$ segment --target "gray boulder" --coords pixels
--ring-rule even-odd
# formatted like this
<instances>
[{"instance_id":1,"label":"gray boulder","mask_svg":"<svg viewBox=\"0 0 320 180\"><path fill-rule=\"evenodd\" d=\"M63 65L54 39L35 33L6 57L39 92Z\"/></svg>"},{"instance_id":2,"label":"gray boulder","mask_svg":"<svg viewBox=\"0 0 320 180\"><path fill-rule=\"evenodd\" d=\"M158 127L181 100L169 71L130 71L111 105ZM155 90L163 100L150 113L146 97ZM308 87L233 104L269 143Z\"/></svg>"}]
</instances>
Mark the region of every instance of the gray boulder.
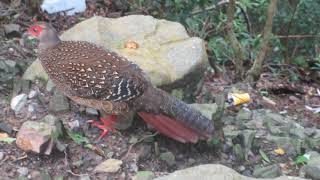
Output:
<instances>
[{"instance_id":1,"label":"gray boulder","mask_svg":"<svg viewBox=\"0 0 320 180\"><path fill-rule=\"evenodd\" d=\"M187 180L211 180L215 179L220 180L220 179L227 180L256 180L256 178L248 177L241 175L234 170L228 167L222 165L216 164L208 164L204 165L201 165L181 170L176 171L166 176L161 177L154 179L157 180L182 180L180 179ZM296 177L280 176L282 177L272 178L268 178L262 180L305 180L302 178Z\"/></svg>"}]
</instances>

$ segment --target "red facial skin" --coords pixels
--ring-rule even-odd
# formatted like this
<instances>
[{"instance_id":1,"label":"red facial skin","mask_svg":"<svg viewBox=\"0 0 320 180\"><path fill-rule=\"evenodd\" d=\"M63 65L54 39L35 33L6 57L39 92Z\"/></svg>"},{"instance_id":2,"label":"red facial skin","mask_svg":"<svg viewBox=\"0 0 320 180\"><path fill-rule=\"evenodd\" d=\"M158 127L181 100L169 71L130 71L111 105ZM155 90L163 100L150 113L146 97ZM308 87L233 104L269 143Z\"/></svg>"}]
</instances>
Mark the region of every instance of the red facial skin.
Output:
<instances>
[{"instance_id":1,"label":"red facial skin","mask_svg":"<svg viewBox=\"0 0 320 180\"><path fill-rule=\"evenodd\" d=\"M40 25L32 25L34 26L30 26L28 30L28 32L31 36L36 37L38 37L42 31L43 29L44 28Z\"/></svg>"}]
</instances>

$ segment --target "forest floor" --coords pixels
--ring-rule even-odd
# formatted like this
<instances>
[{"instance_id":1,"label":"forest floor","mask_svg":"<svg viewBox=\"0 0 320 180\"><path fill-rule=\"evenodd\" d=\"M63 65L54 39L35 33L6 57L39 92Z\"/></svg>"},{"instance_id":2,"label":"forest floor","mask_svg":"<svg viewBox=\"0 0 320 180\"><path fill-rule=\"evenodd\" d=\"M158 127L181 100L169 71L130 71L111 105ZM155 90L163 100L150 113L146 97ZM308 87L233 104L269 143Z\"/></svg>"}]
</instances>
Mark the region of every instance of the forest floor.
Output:
<instances>
[{"instance_id":1,"label":"forest floor","mask_svg":"<svg viewBox=\"0 0 320 180\"><path fill-rule=\"evenodd\" d=\"M154 172L157 177L184 168L202 164L219 163L230 167L245 175L252 175L252 170L258 162L252 164L228 160L229 154L220 149L211 147L205 142L194 144L183 144L172 140L161 135L156 134L140 120L135 120L129 129L110 134L100 141L96 141L99 133L98 129L85 126L80 129L96 149L86 148L83 144L79 144L69 138L62 140L68 147L62 152L56 150L50 155L41 155L33 153L26 153L17 147L15 143L0 142L0 173L2 177L9 179L26 174L29 179L49 177L75 179L87 175L94 179L106 179L105 175L93 172L94 168L102 161L109 158L119 159L123 163L120 170L110 175L107 179L131 179L139 171L146 170ZM255 87L246 89L252 100L246 108L251 110L262 109L270 109L274 112L292 117L304 127L320 127L320 115L306 109L306 105L311 106L320 105L320 98L317 94L317 89L320 89L320 84L309 79L303 74L296 74L300 79L292 83L289 79L290 74L274 75L266 68L263 77L258 81ZM19 78L25 69L35 58L35 54L20 45L20 37L6 37L0 32L0 60L10 60L20 64L13 79ZM10 109L10 99L13 93L13 87L9 85L0 87L0 123L12 130L9 136L15 137L17 131L25 121L30 120L31 115L23 113L17 114ZM197 96L196 103L206 103L212 101L207 95L221 93L232 86L232 82L225 79L230 78L223 75L218 77L208 70L205 75L203 86ZM75 16L67 17L63 15L50 16L37 14L39 20L50 19L57 29L62 32L78 22L80 18ZM73 122L76 117L82 125L89 118L81 112L81 107L71 101L70 111L60 114L55 114L57 118L63 119L65 124ZM36 119L40 119L48 114L48 102L51 96L41 82L32 82L30 89L38 89L42 95L44 103L37 107ZM13 23L18 24L24 29L32 22L32 16L22 15L18 18L13 19L4 19L3 24ZM225 115L235 115L244 108L240 106L226 108ZM82 19L92 16L98 7L92 6L81 16ZM158 158L163 154L168 152L174 156L174 160L167 158ZM275 161L280 162L292 161L288 157L280 157ZM269 144L262 144L260 148L265 150L270 149ZM290 175L299 176L299 170L288 173ZM294 67L282 68L284 73L290 71ZM99 11L104 16L105 11ZM101 149L105 155L100 155Z\"/></svg>"}]
</instances>

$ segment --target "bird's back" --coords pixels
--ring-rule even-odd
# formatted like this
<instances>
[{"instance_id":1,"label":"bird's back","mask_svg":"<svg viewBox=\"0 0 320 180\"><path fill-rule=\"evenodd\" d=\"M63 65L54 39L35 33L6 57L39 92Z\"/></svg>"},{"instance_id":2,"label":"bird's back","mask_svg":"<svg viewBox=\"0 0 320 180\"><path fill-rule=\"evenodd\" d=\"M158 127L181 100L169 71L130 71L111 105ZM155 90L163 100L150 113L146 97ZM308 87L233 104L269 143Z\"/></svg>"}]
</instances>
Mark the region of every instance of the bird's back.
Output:
<instances>
[{"instance_id":1,"label":"bird's back","mask_svg":"<svg viewBox=\"0 0 320 180\"><path fill-rule=\"evenodd\" d=\"M104 49L91 43L82 41L61 41L56 46L44 50L40 50L39 57L41 62L49 76L57 86L60 89L67 95L87 99L93 99L103 101L124 102L135 98L139 96L144 92L147 81L141 69L133 63L113 52Z\"/></svg>"}]
</instances>

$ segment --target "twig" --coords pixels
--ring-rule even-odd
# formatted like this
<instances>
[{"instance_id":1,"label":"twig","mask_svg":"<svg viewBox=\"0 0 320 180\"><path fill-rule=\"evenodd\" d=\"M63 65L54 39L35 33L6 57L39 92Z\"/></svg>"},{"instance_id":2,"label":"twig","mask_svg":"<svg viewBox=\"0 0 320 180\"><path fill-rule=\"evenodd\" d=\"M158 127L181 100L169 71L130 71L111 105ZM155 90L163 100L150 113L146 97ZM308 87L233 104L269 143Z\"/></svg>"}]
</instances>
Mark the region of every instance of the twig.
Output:
<instances>
[{"instance_id":1,"label":"twig","mask_svg":"<svg viewBox=\"0 0 320 180\"><path fill-rule=\"evenodd\" d=\"M82 176L89 176L89 174L79 174L75 173L70 170L65 171L75 176L81 177Z\"/></svg>"},{"instance_id":2,"label":"twig","mask_svg":"<svg viewBox=\"0 0 320 180\"><path fill-rule=\"evenodd\" d=\"M15 160L12 162L16 162L27 158L28 157L27 154L21 157L19 157Z\"/></svg>"},{"instance_id":3,"label":"twig","mask_svg":"<svg viewBox=\"0 0 320 180\"><path fill-rule=\"evenodd\" d=\"M126 158L132 149L134 145L138 144L139 143L148 138L153 137L159 134L159 132L156 132L156 133L149 135L145 136L136 142L130 145L127 152L121 159L122 160Z\"/></svg>"}]
</instances>

